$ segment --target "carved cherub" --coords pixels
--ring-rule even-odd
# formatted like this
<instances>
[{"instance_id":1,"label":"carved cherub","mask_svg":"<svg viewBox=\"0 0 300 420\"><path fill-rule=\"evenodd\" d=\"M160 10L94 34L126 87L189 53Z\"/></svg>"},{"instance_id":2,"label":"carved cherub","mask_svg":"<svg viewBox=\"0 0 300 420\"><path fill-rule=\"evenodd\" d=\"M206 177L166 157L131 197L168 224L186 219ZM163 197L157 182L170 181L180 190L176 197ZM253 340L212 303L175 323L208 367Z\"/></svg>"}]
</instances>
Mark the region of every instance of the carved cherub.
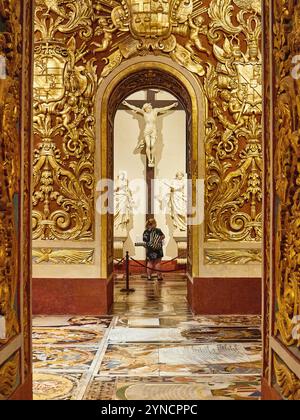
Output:
<instances>
[{"instance_id":1,"label":"carved cherub","mask_svg":"<svg viewBox=\"0 0 300 420\"><path fill-rule=\"evenodd\" d=\"M200 38L200 34L207 34L208 29L206 24L204 24L205 20L203 16L200 16L194 19L190 15L188 20L189 24L190 32L190 38L185 47L194 57L195 53L193 47L197 48L200 52L204 52L208 55L210 54L208 50L202 45L202 42Z\"/></svg>"},{"instance_id":2,"label":"carved cherub","mask_svg":"<svg viewBox=\"0 0 300 420\"><path fill-rule=\"evenodd\" d=\"M94 45L97 47L94 51L95 53L98 52L103 52L107 50L110 46L112 43L113 38L113 34L117 29L116 27L112 26L109 25L106 18L102 16L99 20L99 28L97 32L98 35L104 35L102 42L103 43L92 42L92 45Z\"/></svg>"},{"instance_id":3,"label":"carved cherub","mask_svg":"<svg viewBox=\"0 0 300 420\"><path fill-rule=\"evenodd\" d=\"M257 14L261 14L262 9L261 0L234 0L234 3L239 7L245 10L254 10Z\"/></svg>"},{"instance_id":4,"label":"carved cherub","mask_svg":"<svg viewBox=\"0 0 300 420\"><path fill-rule=\"evenodd\" d=\"M70 130L70 126L71 122L75 114L76 116L79 112L79 100L77 96L76 98L76 95L70 93L61 104L61 109L58 109L57 113L58 117L57 122L59 123L68 130Z\"/></svg>"},{"instance_id":5,"label":"carved cherub","mask_svg":"<svg viewBox=\"0 0 300 420\"><path fill-rule=\"evenodd\" d=\"M50 12L53 12L60 16L64 18L66 18L66 15L64 11L61 7L62 4L67 3L67 0L37 0L37 5L44 5L47 7L47 11L43 14L46 15L50 15Z\"/></svg>"}]
</instances>

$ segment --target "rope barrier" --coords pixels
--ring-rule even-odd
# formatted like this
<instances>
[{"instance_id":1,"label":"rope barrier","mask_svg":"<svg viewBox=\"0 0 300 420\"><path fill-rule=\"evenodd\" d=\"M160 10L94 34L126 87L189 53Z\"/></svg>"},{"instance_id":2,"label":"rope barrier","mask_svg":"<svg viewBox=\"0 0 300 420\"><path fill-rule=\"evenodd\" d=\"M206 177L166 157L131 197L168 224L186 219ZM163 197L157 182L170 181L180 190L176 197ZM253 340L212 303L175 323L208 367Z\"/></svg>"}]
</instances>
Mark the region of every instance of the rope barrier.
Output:
<instances>
[{"instance_id":1,"label":"rope barrier","mask_svg":"<svg viewBox=\"0 0 300 420\"><path fill-rule=\"evenodd\" d=\"M125 273L126 283L126 287L120 291L126 294L135 292L135 289L130 288L130 260L137 264L137 266L140 266L146 269L156 273L172 273L182 271L182 268L179 269L169 270L168 271L164 270L156 269L148 267L148 263L146 266L133 258L129 256L129 252L127 250L126 255L126 257L121 260L120 261L115 258L113 260L118 261L118 265L119 265L125 261L126 272ZM174 259L171 261L175 260L179 258L179 256ZM169 261L165 263L170 263L170 261Z\"/></svg>"},{"instance_id":2,"label":"rope barrier","mask_svg":"<svg viewBox=\"0 0 300 420\"><path fill-rule=\"evenodd\" d=\"M186 255L178 255L178 256L168 261L162 263L161 265L165 265L170 263L171 262L176 261L178 259L182 258L186 258ZM135 243L135 246L138 247L142 247L146 248L146 244L143 242L139 242Z\"/></svg>"},{"instance_id":3,"label":"rope barrier","mask_svg":"<svg viewBox=\"0 0 300 420\"><path fill-rule=\"evenodd\" d=\"M164 270L154 269L147 266L134 259L131 256L130 259L131 260L140 266L151 271L162 273L170 273L182 271L182 268L173 270L167 270L169 271Z\"/></svg>"},{"instance_id":4,"label":"rope barrier","mask_svg":"<svg viewBox=\"0 0 300 420\"><path fill-rule=\"evenodd\" d=\"M123 260L119 260L115 258L114 257L114 261L118 262L117 263L117 265L121 265L125 260L125 258L121 259Z\"/></svg>"},{"instance_id":5,"label":"rope barrier","mask_svg":"<svg viewBox=\"0 0 300 420\"><path fill-rule=\"evenodd\" d=\"M162 266L169 264L179 259L185 258L184 254L183 256L179 255L178 256L172 259L161 263ZM113 260L117 262L117 265L121 265L125 260L125 256L122 260L119 260L115 258ZM133 261L135 262L137 261L132 258L129 258ZM139 266L132 266L133 268L137 268ZM148 268L144 265L143 266L144 268ZM184 266L186 266L186 264L181 264ZM139 265L142 263L138 262Z\"/></svg>"},{"instance_id":6,"label":"rope barrier","mask_svg":"<svg viewBox=\"0 0 300 420\"><path fill-rule=\"evenodd\" d=\"M178 256L170 260L166 261L160 264L162 265L166 265L170 263L179 259L187 258L186 257L185 255L178 255Z\"/></svg>"}]
</instances>

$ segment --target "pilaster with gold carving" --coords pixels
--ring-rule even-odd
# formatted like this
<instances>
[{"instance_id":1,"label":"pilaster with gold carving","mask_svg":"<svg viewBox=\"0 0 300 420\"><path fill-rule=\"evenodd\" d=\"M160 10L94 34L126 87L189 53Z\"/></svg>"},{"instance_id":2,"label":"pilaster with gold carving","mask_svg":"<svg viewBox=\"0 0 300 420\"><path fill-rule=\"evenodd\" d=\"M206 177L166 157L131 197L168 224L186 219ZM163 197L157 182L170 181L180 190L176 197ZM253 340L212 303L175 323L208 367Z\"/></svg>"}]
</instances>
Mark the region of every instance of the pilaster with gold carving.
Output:
<instances>
[{"instance_id":1,"label":"pilaster with gold carving","mask_svg":"<svg viewBox=\"0 0 300 420\"><path fill-rule=\"evenodd\" d=\"M27 383L29 384L26 397L30 396L31 360L30 344L31 289L30 254L31 245L30 222L31 207L30 202L30 169L31 115L31 67L32 63L30 59L32 48L32 0L2 0L0 4L0 18L1 22L0 41L1 76L0 85L0 205L0 311L0 399L9 399Z\"/></svg>"},{"instance_id":2,"label":"pilaster with gold carving","mask_svg":"<svg viewBox=\"0 0 300 420\"><path fill-rule=\"evenodd\" d=\"M300 291L299 264L300 260L299 235L300 158L299 151L299 77L294 65L300 46L298 33L300 10L300 1L265 2L265 19L269 24L266 33L265 45L270 45L270 54L266 54L265 76L266 80L265 105L266 195L265 234L267 238L265 262L265 333L265 352L264 375L270 388L275 389L285 399L296 400L300 398L300 334L299 330L300 318Z\"/></svg>"}]
</instances>

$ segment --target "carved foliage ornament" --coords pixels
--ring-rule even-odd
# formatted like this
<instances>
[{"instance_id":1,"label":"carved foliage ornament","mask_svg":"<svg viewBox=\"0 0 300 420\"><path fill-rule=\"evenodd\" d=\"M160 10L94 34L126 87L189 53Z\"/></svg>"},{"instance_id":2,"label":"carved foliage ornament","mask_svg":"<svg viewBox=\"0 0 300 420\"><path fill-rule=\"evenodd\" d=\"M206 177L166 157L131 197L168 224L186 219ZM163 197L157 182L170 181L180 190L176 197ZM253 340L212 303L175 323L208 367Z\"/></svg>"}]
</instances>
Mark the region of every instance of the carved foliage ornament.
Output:
<instances>
[{"instance_id":1,"label":"carved foliage ornament","mask_svg":"<svg viewBox=\"0 0 300 420\"><path fill-rule=\"evenodd\" d=\"M271 127L271 84L271 76L270 72L271 66L271 51L270 46L272 42L271 36L272 30L271 28L272 24L269 18L270 9L272 0L265 0L264 5L265 10L264 17L264 26L265 30L264 41L264 80L264 99L265 103L264 112L264 118L265 122L264 129L264 146L265 153L264 157L265 177L265 184L264 197L265 201L264 210L264 242L263 246L265 259L264 270L264 346L264 361L263 370L265 378L269 378L271 362L270 358L271 316L271 311L270 311L272 299L271 293L272 275L271 263L272 253L272 239L271 229L272 225L271 218L271 205L273 205L271 197L271 191L272 179L271 170L272 166L271 159L271 146L272 142Z\"/></svg>"},{"instance_id":2,"label":"carved foliage ornament","mask_svg":"<svg viewBox=\"0 0 300 420\"><path fill-rule=\"evenodd\" d=\"M31 348L31 257L31 199L31 149L32 127L32 78L31 73L33 68L32 55L32 34L33 2L30 0L23 0L23 21L25 37L23 41L23 63L22 67L23 73L23 111L23 137L24 141L23 150L23 189L22 193L23 201L23 243L20 244L23 255L23 321L24 357L23 363L24 371L24 376L27 377L31 372L32 361Z\"/></svg>"},{"instance_id":3,"label":"carved foliage ornament","mask_svg":"<svg viewBox=\"0 0 300 420\"><path fill-rule=\"evenodd\" d=\"M33 260L35 264L42 264L47 263L65 265L88 265L94 262L94 249L52 249L42 248L40 249L33 249Z\"/></svg>"},{"instance_id":4,"label":"carved foliage ornament","mask_svg":"<svg viewBox=\"0 0 300 420\"><path fill-rule=\"evenodd\" d=\"M291 73L293 56L297 53L299 46L299 36L298 32L300 11L300 5L293 7L291 2L285 1L280 3L276 1L275 8L275 27L274 50L276 83L275 110L276 119L274 136L277 140L275 157L276 189L277 198L276 203L277 229L275 264L277 268L276 275L276 288L277 300L275 333L279 336L285 345L300 347L300 337L295 332L295 321L300 313L300 169L299 112L299 94L300 88L299 81L293 79ZM286 52L283 59L282 51Z\"/></svg>"},{"instance_id":5,"label":"carved foliage ornament","mask_svg":"<svg viewBox=\"0 0 300 420\"><path fill-rule=\"evenodd\" d=\"M18 376L19 370L20 356L18 352L17 354L10 358L4 365L0 366L0 400L7 400L16 388L18 384Z\"/></svg>"},{"instance_id":6,"label":"carved foliage ornament","mask_svg":"<svg viewBox=\"0 0 300 420\"><path fill-rule=\"evenodd\" d=\"M279 386L281 390L283 397L289 400L295 400L300 401L300 378L297 377L277 356L274 356L274 366L276 379Z\"/></svg>"},{"instance_id":7,"label":"carved foliage ornament","mask_svg":"<svg viewBox=\"0 0 300 420\"><path fill-rule=\"evenodd\" d=\"M33 226L35 239L91 239L94 235L94 198L95 120L94 113L95 97L98 85L125 60L140 55L157 54L167 56L199 78L204 86L209 105L209 116L206 141L207 187L206 236L207 240L260 241L261 237L262 166L261 131L262 96L260 39L261 35L260 2L244 0L158 0L80 0L37 0L35 23L36 36L34 98L34 127L36 142L34 166Z\"/></svg>"},{"instance_id":8,"label":"carved foliage ornament","mask_svg":"<svg viewBox=\"0 0 300 420\"><path fill-rule=\"evenodd\" d=\"M272 1L265 0L265 22L266 36L264 42L266 46L264 55L265 63L265 160L266 173L265 178L265 235L264 314L264 375L269 385L279 390L283 398L290 400L300 400L299 383L299 324L300 296L299 257L300 253L299 242L299 188L300 184L299 123L299 80L293 79L293 57L299 54L299 26L300 6L297 0Z\"/></svg>"},{"instance_id":9,"label":"carved foliage ornament","mask_svg":"<svg viewBox=\"0 0 300 420\"><path fill-rule=\"evenodd\" d=\"M20 172L19 151L20 135L19 130L20 90L21 82L20 78L22 58L22 50L21 25L20 21L21 13L19 1L0 1L0 16L2 31L0 35L0 56L5 57L6 68L5 77L0 79L0 314L5 318L6 326L6 338L0 341L0 347L19 333L20 329L16 305L18 289L18 256L19 232L18 220L20 185Z\"/></svg>"},{"instance_id":10,"label":"carved foliage ornament","mask_svg":"<svg viewBox=\"0 0 300 420\"><path fill-rule=\"evenodd\" d=\"M253 264L257 264L262 263L262 250L244 250L240 249L232 250L223 249L221 250L205 250L205 264L210 265L238 265Z\"/></svg>"}]
</instances>

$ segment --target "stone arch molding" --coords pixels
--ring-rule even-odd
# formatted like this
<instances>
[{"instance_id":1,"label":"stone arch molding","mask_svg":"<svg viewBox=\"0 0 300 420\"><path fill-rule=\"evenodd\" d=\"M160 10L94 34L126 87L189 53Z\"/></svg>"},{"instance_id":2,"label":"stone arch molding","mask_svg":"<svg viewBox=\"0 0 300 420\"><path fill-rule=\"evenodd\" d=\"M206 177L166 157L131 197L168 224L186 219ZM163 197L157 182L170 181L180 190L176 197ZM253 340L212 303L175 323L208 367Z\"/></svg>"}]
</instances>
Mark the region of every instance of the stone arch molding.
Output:
<instances>
[{"instance_id":1,"label":"stone arch molding","mask_svg":"<svg viewBox=\"0 0 300 420\"><path fill-rule=\"evenodd\" d=\"M98 160L96 167L97 179L111 179L113 175L112 170L112 153L113 147L111 143L112 139L109 133L109 116L108 111L112 95L117 95L120 103L127 95L118 94L118 88L131 80L141 72L152 72L149 82L145 78L145 84L137 86L135 91L151 86L163 88L165 79L165 89L170 91L182 101L189 112L191 132L189 140L190 158L191 167L189 169L190 175L194 182L194 186L192 194L192 201L195 206L202 206L204 215L204 196L197 195L196 186L196 181L201 180L204 187L205 165L205 153L204 149L205 129L205 122L207 118L207 101L202 87L192 74L181 67L168 58L154 57L138 57L126 61L116 68L101 84L98 90L95 108L96 120L96 155ZM111 274L112 270L112 220L108 215L102 215L97 222L101 238L101 257L102 277L106 278ZM190 242L190 251L189 268L191 276L198 276L200 257L199 239L203 236L203 223L195 223L189 232ZM128 90L128 94L135 92ZM173 79L173 92L171 85Z\"/></svg>"},{"instance_id":2,"label":"stone arch molding","mask_svg":"<svg viewBox=\"0 0 300 420\"><path fill-rule=\"evenodd\" d=\"M34 109L33 220L34 262L40 266L47 265L52 273L52 265L81 265L86 277L91 266L98 266L97 257L93 250L98 235L95 212L95 174L98 170L95 158L97 115L94 104L99 104L98 95L111 77L136 60L168 63L191 81L200 102L207 102L198 109L207 107L206 122L198 125L205 139L202 152L207 158L204 166L200 165L201 175L206 181L206 195L204 239L213 248L216 242L225 244L208 252L201 263L207 267L226 264L231 266L242 265L244 260L253 264L261 261L260 243L262 232L262 181L261 116L262 112L261 53L261 10L256 1L252 5L234 0L173 0L158 4L159 25L151 25L152 12L148 13L147 23L133 5L139 4L139 10L145 6L145 0L109 1L106 9L100 8L97 0L67 0L55 7L40 1L35 10L35 42ZM225 260L219 250L223 246L228 248Z\"/></svg>"}]
</instances>

